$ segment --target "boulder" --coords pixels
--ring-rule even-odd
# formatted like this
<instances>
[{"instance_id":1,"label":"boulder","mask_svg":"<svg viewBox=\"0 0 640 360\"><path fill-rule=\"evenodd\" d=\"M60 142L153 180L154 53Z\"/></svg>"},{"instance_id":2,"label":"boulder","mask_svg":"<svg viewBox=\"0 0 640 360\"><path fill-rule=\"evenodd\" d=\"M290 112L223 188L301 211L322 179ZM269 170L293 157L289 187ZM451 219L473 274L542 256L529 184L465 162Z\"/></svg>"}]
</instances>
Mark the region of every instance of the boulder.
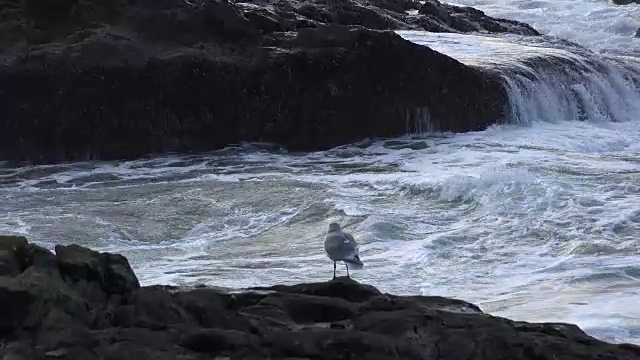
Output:
<instances>
[{"instance_id":1,"label":"boulder","mask_svg":"<svg viewBox=\"0 0 640 360\"><path fill-rule=\"evenodd\" d=\"M8 236L0 236L0 276L11 275L18 275L22 270L22 265L19 258L15 255L18 248L26 248L28 244L26 238L21 236Z\"/></svg>"},{"instance_id":2,"label":"boulder","mask_svg":"<svg viewBox=\"0 0 640 360\"><path fill-rule=\"evenodd\" d=\"M501 33L505 32L526 35L540 35L537 31L527 24L509 20L492 18L477 10L470 8L443 4L436 0L430 0L424 3L410 0L376 0L372 1L358 0L343 0L337 1L311 0L298 2L293 1L284 5L275 5L275 7L284 11L294 12L321 24L357 25L372 29L403 29L422 30L442 32L469 32L484 31ZM421 10L426 6L436 9L437 13L429 14ZM440 27L433 27L437 23L444 25ZM418 13L411 14L411 10Z\"/></svg>"},{"instance_id":3,"label":"boulder","mask_svg":"<svg viewBox=\"0 0 640 360\"><path fill-rule=\"evenodd\" d=\"M272 142L295 151L322 150L371 137L391 137L429 129L448 131L475 131L505 119L507 98L501 77L489 70L465 65L424 46L416 45L387 30L401 29L460 32L508 32L531 35L539 34L527 24L489 17L478 10L444 4L434 0L423 3L410 0L273 0L237 2L230 0L130 0L68 0L74 3L71 13L45 12L59 20L39 22L39 16L11 2L0 18L0 127L0 159L37 162L133 158L154 153L208 151L241 142ZM24 0L34 4L53 6L61 1Z\"/></svg>"},{"instance_id":4,"label":"boulder","mask_svg":"<svg viewBox=\"0 0 640 360\"><path fill-rule=\"evenodd\" d=\"M440 32L477 32L500 33L513 33L525 35L540 35L532 26L512 20L488 17L484 12L471 7L463 7L445 4L437 0L426 0L419 8L418 13L422 15L417 20L421 27L427 31Z\"/></svg>"},{"instance_id":5,"label":"boulder","mask_svg":"<svg viewBox=\"0 0 640 360\"><path fill-rule=\"evenodd\" d=\"M24 236L10 235L0 235L0 250L5 251L11 252L15 252L19 248L25 247L29 244L27 240Z\"/></svg>"},{"instance_id":6,"label":"boulder","mask_svg":"<svg viewBox=\"0 0 640 360\"><path fill-rule=\"evenodd\" d=\"M0 337L7 336L21 326L29 314L30 307L35 301L35 296L15 281L0 276L0 301L2 305L0 308Z\"/></svg>"},{"instance_id":7,"label":"boulder","mask_svg":"<svg viewBox=\"0 0 640 360\"><path fill-rule=\"evenodd\" d=\"M105 253L98 253L76 245L56 246L56 254L35 244L29 244L24 237L12 236L0 236L0 261L8 259L13 262L13 266L1 268L11 270L0 274L0 301L3 305L0 309L0 333L14 332L16 328L35 329L42 327L59 329L66 326L75 329L92 321L88 303L101 303L110 297L125 295L138 288L139 284L126 259L121 255ZM52 331L52 337L57 331Z\"/></svg>"},{"instance_id":8,"label":"boulder","mask_svg":"<svg viewBox=\"0 0 640 360\"><path fill-rule=\"evenodd\" d=\"M77 245L68 245L70 246L57 245L55 249L58 268L60 274L65 281L72 285L82 281L97 283L105 294L126 294L140 287L139 283L126 258L120 254L99 253Z\"/></svg>"},{"instance_id":9,"label":"boulder","mask_svg":"<svg viewBox=\"0 0 640 360\"><path fill-rule=\"evenodd\" d=\"M34 244L29 244L24 236L8 236L4 235L0 237L0 276L8 275L12 276L19 275L27 269L31 267L39 269L49 269L55 266L55 260L50 251Z\"/></svg>"},{"instance_id":10,"label":"boulder","mask_svg":"<svg viewBox=\"0 0 640 360\"><path fill-rule=\"evenodd\" d=\"M309 151L326 149L365 138L395 136L432 127L446 131L469 131L482 129L505 118L507 97L500 77L496 74L468 66L426 47L414 44L391 32L335 25L299 29L294 37L287 33L271 37L269 45L248 53L231 53L225 58L211 57L212 53L226 50L204 46L200 49L184 48L167 52L150 49L130 38L100 33L66 49L41 52L15 62L0 72L0 106L5 115L0 120L0 155L6 158L47 162L64 160L129 158L167 151L205 151L244 141L275 142L292 150ZM98 54L112 54L100 66Z\"/></svg>"},{"instance_id":11,"label":"boulder","mask_svg":"<svg viewBox=\"0 0 640 360\"><path fill-rule=\"evenodd\" d=\"M131 277L126 260L118 255L98 253L76 245L56 246L56 254L47 253L52 262L34 261L19 274L0 276L0 338L3 344L0 354L4 359L220 359L317 359L321 360L362 359L499 359L522 360L545 359L639 359L640 347L629 344L610 344L590 337L573 324L517 322L483 313L480 308L463 300L432 296L398 296L382 293L373 286L361 284L349 278L337 278L326 282L229 290L202 287L194 288L163 286L138 287ZM37 247L14 237L1 245L15 258L21 257L20 248ZM105 292L99 300L89 297L77 283L82 281L104 285L95 290ZM121 267L119 280L108 287L106 266Z\"/></svg>"}]
</instances>

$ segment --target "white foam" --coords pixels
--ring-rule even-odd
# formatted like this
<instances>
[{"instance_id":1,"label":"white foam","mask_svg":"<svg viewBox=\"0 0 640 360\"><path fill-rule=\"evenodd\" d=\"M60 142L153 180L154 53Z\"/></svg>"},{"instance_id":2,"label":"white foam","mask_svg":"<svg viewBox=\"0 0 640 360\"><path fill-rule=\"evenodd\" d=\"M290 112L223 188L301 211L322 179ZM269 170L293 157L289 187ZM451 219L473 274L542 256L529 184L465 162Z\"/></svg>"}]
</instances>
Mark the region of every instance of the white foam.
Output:
<instances>
[{"instance_id":1,"label":"white foam","mask_svg":"<svg viewBox=\"0 0 640 360\"><path fill-rule=\"evenodd\" d=\"M479 0L459 0L448 2L453 4L476 7L489 15L521 21L530 24L539 31L548 35L573 40L586 47L599 51L603 51L640 54L640 41L633 36L635 32L640 26L640 6L635 5L623 6L617 6L608 1L571 0L536 1L522 0L497 0L493 1Z\"/></svg>"},{"instance_id":2,"label":"white foam","mask_svg":"<svg viewBox=\"0 0 640 360\"><path fill-rule=\"evenodd\" d=\"M163 283L176 285L200 283L237 287L326 280L333 272L320 244L328 219L339 219L358 240L365 269L353 276L389 292L451 296L477 303L487 312L523 320L575 321L593 334L617 341L638 341L631 328L639 315L627 310L631 297L607 288L609 282L634 287L640 274L636 273L639 196L637 144L640 140L640 128L634 123L558 122L535 122L526 126L505 125L474 133L407 136L395 141L425 141L430 147L418 150L392 150L381 140L366 147L300 155L252 153L223 156L215 159L203 155L202 162L208 164L205 172L195 172L174 182L166 175L180 170L142 170L156 175L156 180L122 187L116 183L103 188L89 188L84 191L44 188L32 193L18 193L9 188L3 193L13 198L0 218L0 227L23 232L48 246L63 239L87 244L102 251L121 252L129 258L143 284ZM271 164L263 172L255 171L256 164ZM111 169L132 169L136 166L120 164ZM217 176L227 170L233 181ZM56 237L52 238L50 224L55 224Z\"/></svg>"}]
</instances>

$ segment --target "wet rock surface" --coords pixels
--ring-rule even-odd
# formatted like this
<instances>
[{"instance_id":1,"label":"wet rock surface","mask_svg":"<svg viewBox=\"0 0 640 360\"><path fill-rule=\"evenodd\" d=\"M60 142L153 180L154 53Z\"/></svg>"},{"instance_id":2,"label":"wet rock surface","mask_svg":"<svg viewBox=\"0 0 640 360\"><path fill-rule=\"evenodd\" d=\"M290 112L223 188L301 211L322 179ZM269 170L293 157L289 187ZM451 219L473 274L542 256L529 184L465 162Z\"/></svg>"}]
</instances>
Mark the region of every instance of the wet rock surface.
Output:
<instances>
[{"instance_id":1,"label":"wet rock surface","mask_svg":"<svg viewBox=\"0 0 640 360\"><path fill-rule=\"evenodd\" d=\"M57 247L54 254L19 237L0 237L0 335L3 345L0 349L2 359L338 359L584 359L640 359L640 347L627 344L613 345L594 339L572 324L516 322L485 314L476 306L461 300L427 296L394 296L347 278L338 278L329 282L230 290L202 287L140 286L125 257L96 252L76 246Z\"/></svg>"},{"instance_id":2,"label":"wet rock surface","mask_svg":"<svg viewBox=\"0 0 640 360\"><path fill-rule=\"evenodd\" d=\"M526 24L489 17L475 9L448 5L435 1L419 2L407 0L274 0L235 2L226 0L129 0L5 0L0 8L0 127L0 159L45 162L73 160L136 158L150 153L206 151L242 142L273 142L292 150L321 150L371 137L389 137L431 128L447 131L475 131L505 119L506 96L500 77L490 71L464 65L427 47L414 45L388 30L405 29L454 32L506 32L537 36L537 32Z\"/></svg>"}]
</instances>

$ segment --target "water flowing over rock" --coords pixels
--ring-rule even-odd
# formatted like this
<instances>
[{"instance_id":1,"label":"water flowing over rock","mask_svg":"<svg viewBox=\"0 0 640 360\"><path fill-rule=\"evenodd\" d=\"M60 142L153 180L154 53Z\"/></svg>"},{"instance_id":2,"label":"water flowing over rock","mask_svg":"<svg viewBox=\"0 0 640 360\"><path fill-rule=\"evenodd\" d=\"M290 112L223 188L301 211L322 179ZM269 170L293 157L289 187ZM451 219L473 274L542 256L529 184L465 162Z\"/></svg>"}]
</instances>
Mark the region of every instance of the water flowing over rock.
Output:
<instances>
[{"instance_id":1,"label":"water flowing over rock","mask_svg":"<svg viewBox=\"0 0 640 360\"><path fill-rule=\"evenodd\" d=\"M77 245L57 246L55 255L21 237L1 236L0 244L0 335L2 342L0 354L5 359L186 359L346 359L511 359L637 359L640 355L640 347L628 344L609 344L592 338L572 324L517 322L485 314L476 306L461 300L432 296L394 296L347 278L339 278L328 282L234 290L202 287L182 288L161 285L140 287L127 259L119 255L95 252Z\"/></svg>"},{"instance_id":2,"label":"water flowing over rock","mask_svg":"<svg viewBox=\"0 0 640 360\"><path fill-rule=\"evenodd\" d=\"M79 0L74 2L30 0L23 3L8 0L0 25L0 108L3 114L0 124L0 159L46 161L128 158L166 151L206 151L245 141L275 142L292 150L321 150L368 137L393 136L435 128L453 131L474 131L505 119L506 97L499 75L464 64L427 48L409 42L385 29L422 29L457 32L484 31L538 35L529 25L490 17L477 10L431 2L378 0L304 1L251 1L239 3L225 0L184 1L180 0L147 1Z\"/></svg>"}]
</instances>

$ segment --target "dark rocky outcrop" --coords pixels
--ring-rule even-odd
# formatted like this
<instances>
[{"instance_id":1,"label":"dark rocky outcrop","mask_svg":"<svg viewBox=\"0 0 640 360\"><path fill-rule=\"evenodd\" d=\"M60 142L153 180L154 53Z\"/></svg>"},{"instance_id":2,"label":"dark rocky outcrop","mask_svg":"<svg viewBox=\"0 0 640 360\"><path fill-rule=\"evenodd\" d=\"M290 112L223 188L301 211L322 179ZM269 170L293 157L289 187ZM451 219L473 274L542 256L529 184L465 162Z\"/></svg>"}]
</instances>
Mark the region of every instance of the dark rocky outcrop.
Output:
<instances>
[{"instance_id":1,"label":"dark rocky outcrop","mask_svg":"<svg viewBox=\"0 0 640 360\"><path fill-rule=\"evenodd\" d=\"M266 141L279 143L293 150L313 150L331 147L368 137L397 135L426 128L423 108L429 108L430 122L445 130L460 131L477 130L502 119L506 95L498 77L466 66L444 55L406 41L394 34L357 28L332 27L300 30L292 39L278 39L278 48L265 48L247 58L219 58L212 60L207 54L216 50L204 49L152 56L128 40L101 33L65 50L66 54L33 54L15 71L10 69L0 77L0 108L5 111L0 123L4 130L0 135L0 153L11 158L27 158L48 161L66 159L132 157L151 152L205 150L243 141ZM129 60L128 65L106 63Z\"/></svg>"},{"instance_id":2,"label":"dark rocky outcrop","mask_svg":"<svg viewBox=\"0 0 640 360\"><path fill-rule=\"evenodd\" d=\"M260 18L280 19L278 27L273 27L270 20L266 28L256 24L264 32L268 32L272 29L285 30L294 30L301 27L317 26L319 24L359 25L367 28L381 30L425 30L435 32L474 32L513 33L527 35L539 35L539 33L529 25L510 20L493 18L474 8L449 5L436 0L421 1L404 0L277 0L275 1L253 1L239 2L239 6L243 9L244 14L251 20L255 19L258 14L264 15ZM293 13L296 19L304 19L303 22L291 22Z\"/></svg>"},{"instance_id":3,"label":"dark rocky outcrop","mask_svg":"<svg viewBox=\"0 0 640 360\"><path fill-rule=\"evenodd\" d=\"M320 150L369 137L393 136L422 130L429 126L456 132L478 130L505 118L506 94L498 75L465 65L428 48L411 43L385 29L421 29L462 32L479 31L537 34L529 25L489 17L477 10L428 1L424 4L408 0L269 0L238 3L228 0L130 0L4 0L0 12L0 108L0 159L42 161L129 158L166 151L205 151L244 141L274 142L293 150Z\"/></svg>"},{"instance_id":4,"label":"dark rocky outcrop","mask_svg":"<svg viewBox=\"0 0 640 360\"><path fill-rule=\"evenodd\" d=\"M640 4L640 0L612 0L612 3L616 5L625 5L634 4L632 3Z\"/></svg>"},{"instance_id":5,"label":"dark rocky outcrop","mask_svg":"<svg viewBox=\"0 0 640 360\"><path fill-rule=\"evenodd\" d=\"M19 237L3 236L0 241L0 355L4 359L20 360L61 359L158 359L418 359L536 360L543 359L640 359L640 347L628 344L614 345L594 339L572 324L515 322L483 313L477 306L460 300L426 296L394 296L345 278L319 283L236 290L158 286L140 287L126 259L119 255L99 253L74 245L57 247L54 254Z\"/></svg>"}]
</instances>

